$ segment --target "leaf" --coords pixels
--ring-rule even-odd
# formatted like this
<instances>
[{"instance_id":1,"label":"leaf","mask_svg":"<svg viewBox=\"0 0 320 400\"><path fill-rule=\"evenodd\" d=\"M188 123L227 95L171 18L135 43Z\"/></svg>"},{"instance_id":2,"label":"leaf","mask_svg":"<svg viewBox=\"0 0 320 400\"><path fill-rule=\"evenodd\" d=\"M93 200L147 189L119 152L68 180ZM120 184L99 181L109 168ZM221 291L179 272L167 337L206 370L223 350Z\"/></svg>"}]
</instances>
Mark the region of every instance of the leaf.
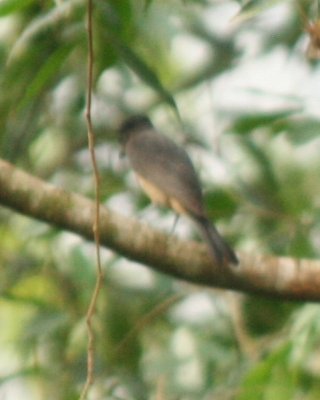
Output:
<instances>
[{"instance_id":1,"label":"leaf","mask_svg":"<svg viewBox=\"0 0 320 400\"><path fill-rule=\"evenodd\" d=\"M121 57L126 64L147 84L156 91L161 98L170 106L172 107L176 114L178 114L178 109L174 99L170 92L163 86L160 80L154 70L152 70L142 58L130 48L123 43L116 42L112 43L115 45Z\"/></svg>"},{"instance_id":2,"label":"leaf","mask_svg":"<svg viewBox=\"0 0 320 400\"><path fill-rule=\"evenodd\" d=\"M83 0L69 0L68 2L64 2L57 6L51 9L46 13L39 16L33 19L26 27L12 48L8 56L7 64L10 64L15 57L20 54L21 50L25 48L27 43L28 43L35 37L41 33L46 32L50 28L56 28L61 21L65 21L66 24L68 20L70 20L72 16L83 4Z\"/></svg>"},{"instance_id":3,"label":"leaf","mask_svg":"<svg viewBox=\"0 0 320 400\"><path fill-rule=\"evenodd\" d=\"M151 5L153 1L154 0L145 0L144 5L144 11L148 11L148 10Z\"/></svg>"},{"instance_id":4,"label":"leaf","mask_svg":"<svg viewBox=\"0 0 320 400\"><path fill-rule=\"evenodd\" d=\"M224 190L218 189L205 194L205 198L210 218L212 217L213 220L216 220L220 218L229 217L233 215L237 208L237 204L233 196Z\"/></svg>"},{"instance_id":5,"label":"leaf","mask_svg":"<svg viewBox=\"0 0 320 400\"><path fill-rule=\"evenodd\" d=\"M53 77L57 75L59 69L69 54L72 49L72 45L66 45L62 46L52 53L51 55L38 71L34 78L28 86L26 91L17 108L18 110L24 107L32 100L37 97L46 85Z\"/></svg>"},{"instance_id":6,"label":"leaf","mask_svg":"<svg viewBox=\"0 0 320 400\"><path fill-rule=\"evenodd\" d=\"M231 127L232 131L237 134L249 134L255 129L265 126L270 126L275 123L280 122L292 115L296 110L286 110L282 111L277 111L269 113L255 113L244 115L239 118L235 121Z\"/></svg>"},{"instance_id":7,"label":"leaf","mask_svg":"<svg viewBox=\"0 0 320 400\"><path fill-rule=\"evenodd\" d=\"M302 144L314 139L318 138L320 135L320 120L315 118L309 117L302 117L300 118L293 118L286 121L280 121L276 122L273 128L278 131L286 131L290 140L297 144Z\"/></svg>"},{"instance_id":8,"label":"leaf","mask_svg":"<svg viewBox=\"0 0 320 400\"><path fill-rule=\"evenodd\" d=\"M160 79L157 74L137 52L133 48L133 44L131 47L132 35L128 37L129 32L127 26L130 21L128 20L129 12L125 13L119 13L119 5L117 9L114 4L110 3L108 7L103 3L98 3L97 7L98 7L100 16L104 21L104 33L107 40L123 61L138 77L155 91L158 93L159 97L165 101L174 111L180 121L178 109L174 99L170 92L163 86Z\"/></svg>"},{"instance_id":9,"label":"leaf","mask_svg":"<svg viewBox=\"0 0 320 400\"><path fill-rule=\"evenodd\" d=\"M243 302L243 318L248 334L254 337L258 337L278 331L286 324L292 313L297 307L297 305L290 302L276 301L273 299L260 298L255 296L250 296ZM262 309L264 313L260 313Z\"/></svg>"},{"instance_id":10,"label":"leaf","mask_svg":"<svg viewBox=\"0 0 320 400\"><path fill-rule=\"evenodd\" d=\"M283 2L283 0L248 0L241 8L240 12L233 18L234 23L235 22L243 22L247 20L256 16L262 12L272 7L278 3Z\"/></svg>"},{"instance_id":11,"label":"leaf","mask_svg":"<svg viewBox=\"0 0 320 400\"><path fill-rule=\"evenodd\" d=\"M107 2L97 2L94 9L94 48L96 56L95 59L95 79L98 79L101 74L110 67L114 67L119 60L118 53L109 43L110 39L108 32L110 31L119 38L126 43L129 44L133 41L136 35L136 28L134 16L131 3L127 0L111 0Z\"/></svg>"},{"instance_id":12,"label":"leaf","mask_svg":"<svg viewBox=\"0 0 320 400\"><path fill-rule=\"evenodd\" d=\"M266 153L263 148L259 147L254 141L246 137L246 139L243 139L241 142L249 154L256 163L260 170L262 177L263 182L267 185L271 193L277 193L280 189L279 184L274 168L270 159Z\"/></svg>"},{"instance_id":13,"label":"leaf","mask_svg":"<svg viewBox=\"0 0 320 400\"><path fill-rule=\"evenodd\" d=\"M288 367L288 359L291 349L291 344L287 343L268 357L254 368L252 370L245 379L240 389L240 393L236 400L285 400L293 398L295 387L293 383L293 374Z\"/></svg>"},{"instance_id":14,"label":"leaf","mask_svg":"<svg viewBox=\"0 0 320 400\"><path fill-rule=\"evenodd\" d=\"M21 11L27 8L33 3L35 3L35 0L2 0L0 3L0 17L2 17L7 16L16 12Z\"/></svg>"},{"instance_id":15,"label":"leaf","mask_svg":"<svg viewBox=\"0 0 320 400\"><path fill-rule=\"evenodd\" d=\"M267 128L274 134L279 134L285 132L287 133L289 138L296 144L302 144L320 136L320 120L312 117L298 116L293 115L299 110L295 109L289 109L282 111L277 111L270 113L253 113L244 115L236 119L234 123L230 126L229 130L236 134L245 135L251 134L253 130L263 127Z\"/></svg>"}]
</instances>

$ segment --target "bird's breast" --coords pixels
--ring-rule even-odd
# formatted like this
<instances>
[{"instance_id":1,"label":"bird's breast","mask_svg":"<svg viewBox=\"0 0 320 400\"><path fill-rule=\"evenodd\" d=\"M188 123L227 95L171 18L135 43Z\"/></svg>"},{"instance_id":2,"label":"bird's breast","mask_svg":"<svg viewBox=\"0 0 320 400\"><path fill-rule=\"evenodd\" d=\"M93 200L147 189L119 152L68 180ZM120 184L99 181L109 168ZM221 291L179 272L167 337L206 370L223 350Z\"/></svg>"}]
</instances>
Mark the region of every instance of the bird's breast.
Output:
<instances>
[{"instance_id":1,"label":"bird's breast","mask_svg":"<svg viewBox=\"0 0 320 400\"><path fill-rule=\"evenodd\" d=\"M186 209L182 205L176 198L168 196L168 195L156 186L141 176L137 175L138 182L144 191L150 198L153 202L160 205L169 207L179 214L187 214Z\"/></svg>"}]
</instances>

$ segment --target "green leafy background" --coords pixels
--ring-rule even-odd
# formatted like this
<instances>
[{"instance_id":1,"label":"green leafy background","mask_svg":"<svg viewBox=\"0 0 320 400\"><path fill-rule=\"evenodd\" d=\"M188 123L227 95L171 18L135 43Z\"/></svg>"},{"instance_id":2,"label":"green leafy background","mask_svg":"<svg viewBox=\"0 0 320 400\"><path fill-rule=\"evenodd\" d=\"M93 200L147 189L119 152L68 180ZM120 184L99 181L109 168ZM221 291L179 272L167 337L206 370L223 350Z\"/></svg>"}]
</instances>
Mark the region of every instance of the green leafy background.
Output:
<instances>
[{"instance_id":1,"label":"green leafy background","mask_svg":"<svg viewBox=\"0 0 320 400\"><path fill-rule=\"evenodd\" d=\"M174 217L170 211L154 209L138 189L126 164L119 156L116 129L121 119L133 112L149 113L157 127L185 146L192 157L203 182L208 213L235 248L249 252L309 258L319 258L320 228L319 201L320 182L319 113L320 78L318 62L306 59L307 38L304 20L317 18L317 1L257 1L101 0L94 2L94 83L93 116L102 189L102 201L111 208L134 215L157 227L170 232ZM320 330L319 305L290 303L195 287L155 273L105 249L102 253L105 278L94 323L97 339L95 381L89 399L214 399L265 400L318 399L320 394L319 342ZM0 8L0 156L38 177L93 198L94 189L90 159L88 154L85 118L87 44L86 29L86 3L82 0L57 1L1 0ZM73 235L0 207L0 399L78 399L86 375L86 338L85 313L95 282L94 246ZM181 220L174 233L183 237L197 235L188 221Z\"/></svg>"}]
</instances>

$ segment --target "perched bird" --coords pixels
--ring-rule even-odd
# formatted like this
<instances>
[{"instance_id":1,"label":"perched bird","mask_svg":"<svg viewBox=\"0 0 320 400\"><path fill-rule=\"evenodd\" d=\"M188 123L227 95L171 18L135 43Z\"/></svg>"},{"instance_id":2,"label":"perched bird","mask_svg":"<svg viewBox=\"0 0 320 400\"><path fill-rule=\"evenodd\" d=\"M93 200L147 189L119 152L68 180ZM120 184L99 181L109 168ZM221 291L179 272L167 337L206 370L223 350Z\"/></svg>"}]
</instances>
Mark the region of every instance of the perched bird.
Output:
<instances>
[{"instance_id":1,"label":"perched bird","mask_svg":"<svg viewBox=\"0 0 320 400\"><path fill-rule=\"evenodd\" d=\"M203 203L203 198L200 183L191 160L185 150L168 137L158 132L147 117L142 115L136 115L128 118L121 126L119 131L122 153L127 156L132 167L142 188L154 203L169 207L179 214L184 214L188 216L196 223L207 242L216 263L220 266L231 264L238 264L238 260L234 252L219 234L214 225L210 223L206 214Z\"/></svg>"}]
</instances>

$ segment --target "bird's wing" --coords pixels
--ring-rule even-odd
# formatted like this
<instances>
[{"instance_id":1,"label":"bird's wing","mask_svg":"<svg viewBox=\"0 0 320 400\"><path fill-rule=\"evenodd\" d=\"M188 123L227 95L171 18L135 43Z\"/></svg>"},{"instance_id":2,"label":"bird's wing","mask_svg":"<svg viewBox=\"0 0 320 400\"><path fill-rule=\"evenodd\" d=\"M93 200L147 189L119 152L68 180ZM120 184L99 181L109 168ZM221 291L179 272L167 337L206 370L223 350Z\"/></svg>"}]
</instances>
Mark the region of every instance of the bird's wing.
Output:
<instances>
[{"instance_id":1,"label":"bird's wing","mask_svg":"<svg viewBox=\"0 0 320 400\"><path fill-rule=\"evenodd\" d=\"M156 132L148 130L144 130L138 134L134 135L128 142L126 146L126 153L133 168L137 174L157 187L167 196L176 200L191 214L198 215L203 215L203 204L200 184L190 158L182 147L177 146L172 140L165 136Z\"/></svg>"}]
</instances>

